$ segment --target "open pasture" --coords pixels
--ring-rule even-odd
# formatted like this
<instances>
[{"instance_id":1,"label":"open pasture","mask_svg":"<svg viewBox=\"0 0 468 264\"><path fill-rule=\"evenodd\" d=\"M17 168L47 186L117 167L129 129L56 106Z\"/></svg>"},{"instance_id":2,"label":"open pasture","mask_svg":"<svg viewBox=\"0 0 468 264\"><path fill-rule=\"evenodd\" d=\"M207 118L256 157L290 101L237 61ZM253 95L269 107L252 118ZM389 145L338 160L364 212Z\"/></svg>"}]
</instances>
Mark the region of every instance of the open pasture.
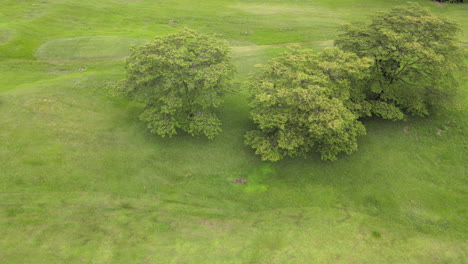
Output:
<instances>
[{"instance_id":1,"label":"open pasture","mask_svg":"<svg viewBox=\"0 0 468 264\"><path fill-rule=\"evenodd\" d=\"M468 262L467 225L467 192L468 82L462 84L461 95L452 106L429 118L412 118L404 122L365 120L368 134L359 141L359 150L334 162L322 162L318 155L302 158L288 159L275 163L262 162L243 142L243 135L252 125L242 82L255 70L255 66L281 53L292 43L319 50L332 45L339 24L368 19L371 14L403 3L395 0L302 0L244 0L158 0L1 0L0 9L0 263L339 263L464 263ZM124 77L124 59L131 45L138 45L156 36L175 32L185 27L219 35L232 45L232 56L238 68L236 79L239 89L228 97L219 111L224 131L213 140L180 135L167 139L150 134L137 118L141 106L107 96L106 84ZM468 41L468 4L437 6L433 1L415 1L437 13L455 19L462 26L464 46ZM234 178L246 178L247 184L235 183Z\"/></svg>"}]
</instances>

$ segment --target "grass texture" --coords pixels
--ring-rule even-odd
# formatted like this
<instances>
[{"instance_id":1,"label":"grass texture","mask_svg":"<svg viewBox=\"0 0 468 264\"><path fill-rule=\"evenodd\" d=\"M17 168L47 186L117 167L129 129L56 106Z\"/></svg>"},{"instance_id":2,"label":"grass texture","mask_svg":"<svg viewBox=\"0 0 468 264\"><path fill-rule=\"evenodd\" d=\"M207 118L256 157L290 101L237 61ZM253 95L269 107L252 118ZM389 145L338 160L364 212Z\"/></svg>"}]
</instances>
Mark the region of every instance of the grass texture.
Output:
<instances>
[{"instance_id":1,"label":"grass texture","mask_svg":"<svg viewBox=\"0 0 468 264\"><path fill-rule=\"evenodd\" d=\"M345 263L464 263L468 262L466 153L467 147L467 82L463 84L459 97L449 109L441 109L434 117L423 119L413 118L403 122L364 120L369 133L359 141L360 150L333 163L320 161L319 157L287 159L273 164L261 162L243 142L243 135L253 124L249 121L246 94L241 84L255 70L255 66L283 52L290 43L319 50L331 44L341 23L368 19L372 13L399 5L402 1L366 0L271 1L185 0L81 0L1 0L0 17L0 263ZM108 97L105 90L106 84L124 77L124 58L133 46L185 27L219 35L231 42L233 59L238 67L238 91L230 95L219 110L224 132L212 141L183 134L167 139L150 134L137 118L140 107L123 100ZM437 6L433 2L420 0L421 4L460 23L464 32L462 39L467 44L467 4ZM247 179L247 184L236 183L235 178Z\"/></svg>"}]
</instances>

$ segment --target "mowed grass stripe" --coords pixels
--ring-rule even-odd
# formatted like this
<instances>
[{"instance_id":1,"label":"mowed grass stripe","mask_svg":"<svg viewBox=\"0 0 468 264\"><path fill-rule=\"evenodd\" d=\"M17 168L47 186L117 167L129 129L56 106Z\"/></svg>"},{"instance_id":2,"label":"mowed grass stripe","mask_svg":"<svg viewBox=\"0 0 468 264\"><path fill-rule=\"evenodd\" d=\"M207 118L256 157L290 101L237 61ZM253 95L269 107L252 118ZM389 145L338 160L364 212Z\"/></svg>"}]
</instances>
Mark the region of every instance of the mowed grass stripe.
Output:
<instances>
[{"instance_id":1,"label":"mowed grass stripe","mask_svg":"<svg viewBox=\"0 0 468 264\"><path fill-rule=\"evenodd\" d=\"M57 39L46 43L40 46L36 52L36 56L39 60L50 61L84 60L100 60L119 59L128 56L130 53L132 46L138 46L143 44L147 41L143 39L112 36L95 36L91 37L81 37Z\"/></svg>"}]
</instances>

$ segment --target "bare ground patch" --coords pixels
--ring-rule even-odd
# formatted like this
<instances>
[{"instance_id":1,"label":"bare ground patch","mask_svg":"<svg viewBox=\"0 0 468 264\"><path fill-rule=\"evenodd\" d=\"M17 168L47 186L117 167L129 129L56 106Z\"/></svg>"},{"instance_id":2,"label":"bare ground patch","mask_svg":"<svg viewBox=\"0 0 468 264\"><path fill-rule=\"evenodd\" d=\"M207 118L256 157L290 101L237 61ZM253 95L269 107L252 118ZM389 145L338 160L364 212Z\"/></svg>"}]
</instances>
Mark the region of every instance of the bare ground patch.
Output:
<instances>
[{"instance_id":1,"label":"bare ground patch","mask_svg":"<svg viewBox=\"0 0 468 264\"><path fill-rule=\"evenodd\" d=\"M332 16L334 17L349 13L343 12L337 12L328 8L323 7L319 6L312 6L290 5L284 5L262 4L254 4L240 3L238 4L230 5L230 7L244 11L252 14L261 15L296 15L313 14L317 14L321 16Z\"/></svg>"},{"instance_id":2,"label":"bare ground patch","mask_svg":"<svg viewBox=\"0 0 468 264\"><path fill-rule=\"evenodd\" d=\"M12 39L12 34L13 36L12 30L1 28L0 29L0 45L3 44L7 43L8 41Z\"/></svg>"}]
</instances>

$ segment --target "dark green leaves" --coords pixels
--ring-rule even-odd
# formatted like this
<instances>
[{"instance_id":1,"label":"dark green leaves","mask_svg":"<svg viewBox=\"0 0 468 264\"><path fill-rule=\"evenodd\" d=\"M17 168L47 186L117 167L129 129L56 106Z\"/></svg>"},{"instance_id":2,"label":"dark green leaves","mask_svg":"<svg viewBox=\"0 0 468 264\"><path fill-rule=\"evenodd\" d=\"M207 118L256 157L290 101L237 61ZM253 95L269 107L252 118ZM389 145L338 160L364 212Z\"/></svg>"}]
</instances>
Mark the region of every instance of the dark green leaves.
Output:
<instances>
[{"instance_id":1,"label":"dark green leaves","mask_svg":"<svg viewBox=\"0 0 468 264\"><path fill-rule=\"evenodd\" d=\"M456 24L444 18L433 15L427 10L416 4L402 7L398 7L386 12L382 12L374 17L370 24L357 23L343 26L344 33L335 41L335 45L346 51L354 53L361 57L367 57L372 59L374 63L366 95L366 101L370 102L372 107L371 112L378 116L389 119L404 119L404 114L425 116L429 114L431 107L453 97L458 85L457 76L463 65L463 57L457 37L459 30Z\"/></svg>"}]
</instances>

